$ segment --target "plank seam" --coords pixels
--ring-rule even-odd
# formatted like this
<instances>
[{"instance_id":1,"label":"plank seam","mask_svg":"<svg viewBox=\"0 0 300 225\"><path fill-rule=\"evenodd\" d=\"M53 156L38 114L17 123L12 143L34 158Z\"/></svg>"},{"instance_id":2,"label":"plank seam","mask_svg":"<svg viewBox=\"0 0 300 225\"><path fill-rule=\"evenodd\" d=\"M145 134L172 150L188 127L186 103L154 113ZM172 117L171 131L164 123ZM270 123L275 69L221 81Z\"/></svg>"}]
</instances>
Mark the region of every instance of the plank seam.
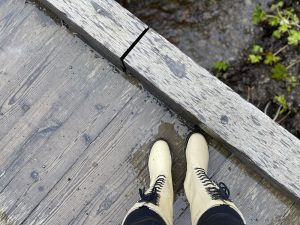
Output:
<instances>
[{"instance_id":1,"label":"plank seam","mask_svg":"<svg viewBox=\"0 0 300 225\"><path fill-rule=\"evenodd\" d=\"M147 27L138 37L132 44L123 54L120 59L122 64L122 68L125 73L127 69L125 65L124 60L126 57L131 51L138 43L147 32L149 29L149 27Z\"/></svg>"}]
</instances>

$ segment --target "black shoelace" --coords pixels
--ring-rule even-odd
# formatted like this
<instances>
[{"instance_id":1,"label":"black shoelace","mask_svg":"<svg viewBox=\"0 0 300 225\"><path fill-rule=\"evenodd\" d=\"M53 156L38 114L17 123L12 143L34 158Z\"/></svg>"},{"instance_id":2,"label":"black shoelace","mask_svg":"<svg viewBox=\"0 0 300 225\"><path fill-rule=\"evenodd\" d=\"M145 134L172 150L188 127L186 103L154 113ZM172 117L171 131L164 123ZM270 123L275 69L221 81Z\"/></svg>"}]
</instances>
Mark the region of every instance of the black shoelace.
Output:
<instances>
[{"instance_id":1,"label":"black shoelace","mask_svg":"<svg viewBox=\"0 0 300 225\"><path fill-rule=\"evenodd\" d=\"M139 202L144 202L151 203L155 205L159 205L158 204L160 198L160 194L159 194L161 191L165 182L165 178L167 178L163 175L159 175L157 178L155 183L149 193L146 193L145 186L143 189L139 189L139 192L141 199Z\"/></svg>"},{"instance_id":2,"label":"black shoelace","mask_svg":"<svg viewBox=\"0 0 300 225\"><path fill-rule=\"evenodd\" d=\"M195 168L196 173L197 175L204 185L206 190L213 200L229 200L230 202L229 196L230 198L230 192L227 186L222 182L219 183L211 181L211 180L206 174L204 169L202 168Z\"/></svg>"}]
</instances>

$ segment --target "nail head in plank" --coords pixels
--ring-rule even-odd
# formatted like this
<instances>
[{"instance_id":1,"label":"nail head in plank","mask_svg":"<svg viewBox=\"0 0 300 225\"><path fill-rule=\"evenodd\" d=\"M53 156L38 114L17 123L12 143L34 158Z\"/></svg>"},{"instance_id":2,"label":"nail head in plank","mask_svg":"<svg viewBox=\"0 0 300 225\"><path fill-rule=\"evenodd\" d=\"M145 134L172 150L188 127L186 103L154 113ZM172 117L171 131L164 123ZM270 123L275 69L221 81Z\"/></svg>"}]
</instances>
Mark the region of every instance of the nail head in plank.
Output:
<instances>
[{"instance_id":1,"label":"nail head in plank","mask_svg":"<svg viewBox=\"0 0 300 225\"><path fill-rule=\"evenodd\" d=\"M244 100L227 86L200 66L161 36L151 29L150 29L135 47L127 56L124 61L125 65L129 72L135 75L155 94L160 98L165 100L175 111L183 114L194 122L199 123L204 130L227 144L234 149L238 156L258 170L276 184L300 200L300 141L286 130L277 124L253 105Z\"/></svg>"},{"instance_id":2,"label":"nail head in plank","mask_svg":"<svg viewBox=\"0 0 300 225\"><path fill-rule=\"evenodd\" d=\"M98 51L117 66L122 67L121 57L126 51L147 27L147 26L138 19L132 14L121 6L114 0L46 0L39 0L43 5L51 10L67 23L76 32L82 37L88 41L89 45L93 46Z\"/></svg>"}]
</instances>

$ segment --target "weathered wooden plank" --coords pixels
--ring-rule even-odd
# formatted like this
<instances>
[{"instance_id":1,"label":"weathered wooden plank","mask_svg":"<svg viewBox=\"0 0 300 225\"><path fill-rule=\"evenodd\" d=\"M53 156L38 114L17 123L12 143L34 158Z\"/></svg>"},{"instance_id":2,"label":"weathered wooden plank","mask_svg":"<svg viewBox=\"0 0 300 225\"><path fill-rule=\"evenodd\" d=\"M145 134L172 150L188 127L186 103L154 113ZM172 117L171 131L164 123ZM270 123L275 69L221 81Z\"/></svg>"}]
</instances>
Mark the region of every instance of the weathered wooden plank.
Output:
<instances>
[{"instance_id":1,"label":"weathered wooden plank","mask_svg":"<svg viewBox=\"0 0 300 225\"><path fill-rule=\"evenodd\" d=\"M278 217L282 216L293 203L293 199L289 198L273 187L260 176L248 168L233 156L222 166L214 178L218 181L224 181L230 189L232 198L244 214L249 224L261 225L268 224L275 222Z\"/></svg>"},{"instance_id":2,"label":"weathered wooden plank","mask_svg":"<svg viewBox=\"0 0 300 225\"><path fill-rule=\"evenodd\" d=\"M96 193L105 196L109 193L113 193L113 196L107 197L103 204L104 210L108 209L110 202L117 196L124 194L118 190L118 184L124 188L136 177L136 173L129 173L127 168L132 167L129 156L133 148L144 139L151 137L153 127L157 125L160 119L166 112L154 102L147 100L145 95L138 94L134 97L93 143L84 152L73 167L64 176L56 185L55 188L36 209L34 213L28 218L24 224L51 224L55 223L60 224L67 224L73 221L73 219L94 197ZM28 202L22 200L23 204L28 204ZM113 180L109 184L107 180ZM45 180L42 182L49 182ZM126 183L124 184L124 178Z\"/></svg>"},{"instance_id":3,"label":"weathered wooden plank","mask_svg":"<svg viewBox=\"0 0 300 225\"><path fill-rule=\"evenodd\" d=\"M119 74L115 73L106 61L102 59L94 60L85 53L75 64L73 71L77 74L73 79L62 86L61 90L56 90L59 99L52 104L54 111L47 113L49 117L47 117L37 123L37 128L33 129L33 134L25 129L21 130L20 135L29 136L24 143L20 145L20 148L13 149L9 147L14 141L13 139L7 146L10 151L9 159L14 159L14 164L9 164L1 178L1 185L5 184L0 196L0 201L1 207L11 219L17 222L21 222L31 211L64 174L86 149L90 145L117 114L120 109L129 101L131 97L138 89L125 80L120 78ZM88 73L85 69L86 66L91 69ZM3 160L11 161L5 156ZM104 80L98 77L105 76ZM8 163L3 163L5 167ZM95 65L96 69L92 69ZM84 63L84 66L79 63ZM83 59L87 60L85 63Z\"/></svg>"},{"instance_id":4,"label":"weathered wooden plank","mask_svg":"<svg viewBox=\"0 0 300 225\"><path fill-rule=\"evenodd\" d=\"M125 9L113 0L70 0L37 0L55 13L72 27L72 29L89 42L90 45L92 46L104 56L118 66L123 67L121 57L134 42L143 32L147 27L147 26Z\"/></svg>"},{"instance_id":5,"label":"weathered wooden plank","mask_svg":"<svg viewBox=\"0 0 300 225\"><path fill-rule=\"evenodd\" d=\"M280 224L281 225L298 225L300 220L300 205L295 203L287 212L285 215L279 218L274 219L274 220L270 225Z\"/></svg>"},{"instance_id":6,"label":"weathered wooden plank","mask_svg":"<svg viewBox=\"0 0 300 225\"><path fill-rule=\"evenodd\" d=\"M2 214L11 219L16 218L22 221L56 183L86 149L90 144L118 113L121 108L128 102L138 89L120 76L116 68L94 52L77 38L73 37L70 33L54 24L53 29L42 28L42 24L47 24L52 20L36 9L25 21L12 40L7 42L6 47L14 48L16 44L21 51L18 58L22 58L27 62L13 65L18 69L11 71L7 76L12 79L11 83L4 86L9 92L1 92L7 97L3 99L1 121L1 130L2 134L0 145L1 156L0 181L1 192L0 197L0 223L2 223ZM28 43L16 39L17 35L21 38L27 35L32 35ZM48 180L42 186L38 181L42 180L45 174L49 175ZM36 30L35 34L29 34L29 30ZM54 30L59 31L53 35ZM40 43L44 41L44 46ZM11 58L14 53L10 53ZM5 60L4 56L1 61Z\"/></svg>"},{"instance_id":7,"label":"weathered wooden plank","mask_svg":"<svg viewBox=\"0 0 300 225\"><path fill-rule=\"evenodd\" d=\"M177 112L181 113L200 125L207 132L232 147L236 154L246 162L252 165L274 183L300 200L300 141L294 136L277 124L251 104L242 99L238 94L234 93L231 89L193 61L165 39L154 31L150 29L143 37L127 56L124 61L127 69L133 74L137 76L154 94L163 99Z\"/></svg>"},{"instance_id":8,"label":"weathered wooden plank","mask_svg":"<svg viewBox=\"0 0 300 225\"><path fill-rule=\"evenodd\" d=\"M27 15L28 15L29 11L32 11L32 8L26 6L28 5L24 3L26 2L21 2L18 0L2 0L0 3L0 36L7 35L7 34L4 29L17 27L20 22L23 22L19 20L19 14L23 17Z\"/></svg>"},{"instance_id":9,"label":"weathered wooden plank","mask_svg":"<svg viewBox=\"0 0 300 225\"><path fill-rule=\"evenodd\" d=\"M256 225L275 224L281 224L278 219L285 216L287 211L292 205L293 201L285 195L284 195L269 184L263 178L252 171L234 157L230 157L219 169L212 179L218 182L224 182L229 187L231 194L231 198L243 213L244 216L248 224ZM188 207L180 217L175 219L175 224L188 225L190 224L190 211ZM290 225L299 225L296 221ZM280 221L284 221L287 219L283 218Z\"/></svg>"},{"instance_id":10,"label":"weathered wooden plank","mask_svg":"<svg viewBox=\"0 0 300 225\"><path fill-rule=\"evenodd\" d=\"M16 55L16 60L12 60L13 63L9 62L4 66L5 76L3 73L3 86L0 90L0 94L1 98L0 103L0 121L3 126L0 132L0 141L4 138L19 119L26 114L28 110L36 104L42 104L43 100L37 101L42 97L49 96L53 91L53 87L57 88L61 86L66 80L71 79L72 73L60 78L62 71L69 70L70 64L82 53L84 46L82 45L75 50L71 48L79 39L69 39L69 36L63 35L61 31L53 35L50 29L49 30L51 37L46 35L48 43L44 43L44 47L42 47L43 43L31 41L30 50L38 49L32 54L27 54L26 52L28 44L24 44L24 49L22 44L17 46L20 51L18 55L13 52L6 52L5 57ZM42 117L42 110L47 108L40 108L39 113L36 118L37 121L40 115ZM5 48L10 49L14 49L14 44L10 44ZM44 35L40 38L44 41ZM49 78L49 74L54 75ZM62 44L56 44L62 42ZM2 61L6 61L4 58ZM1 142L3 145L5 142Z\"/></svg>"},{"instance_id":11,"label":"weathered wooden plank","mask_svg":"<svg viewBox=\"0 0 300 225\"><path fill-rule=\"evenodd\" d=\"M103 194L98 194L80 213L72 222L75 224L106 224L111 225L118 224L122 221L123 217L126 213L139 198L138 192L138 188L149 186L149 176L147 164L148 157L143 157L139 159L140 163L144 165L144 167L134 167L134 172L136 175L136 179L128 182L127 179L128 176L122 174L121 169L114 172L111 179L107 182L108 186L114 187L113 191L107 190L107 193ZM176 142L179 138L174 138L173 132L167 131L160 128L165 126L167 120L171 125L173 120L176 127L172 128L179 133L174 137L182 136L179 140L184 140L187 132L183 132L186 128L185 126L181 127L177 127L180 123L177 118L171 120L168 113L161 121L157 131L158 132L154 137L150 138L154 140L156 136L165 137L169 142L171 148L173 165L173 181L175 194L182 188L185 172L186 165L184 154L184 148L174 148L174 144L172 147L172 140ZM216 144L212 142L209 148L212 158L210 166L212 171L217 171L219 166L222 164L227 155L224 155L211 146ZM187 208L187 200L181 197L174 202L174 217L179 217L182 212L182 207ZM111 197L113 200L109 208L105 208L105 204ZM152 141L148 141L146 151L148 154L151 147ZM139 148L133 150L133 155L139 154L142 150ZM119 177L118 181L119 185L115 185L116 180L115 176ZM127 174L132 174L132 168L129 168ZM180 176L180 188L178 188L178 179ZM115 214L122 215L119 217L114 217Z\"/></svg>"},{"instance_id":12,"label":"weathered wooden plank","mask_svg":"<svg viewBox=\"0 0 300 225\"><path fill-rule=\"evenodd\" d=\"M11 32L5 29L4 28L3 39L0 38L0 44L1 48L0 53L0 68L1 66L0 75L0 107L1 115L5 113L2 111L4 103L17 87L22 86L22 82L35 74L38 78L37 69L43 66L40 62L48 58L52 51L57 51L67 44L65 39L66 35L62 35L65 29L61 28L45 15L35 7L28 5L20 14L16 15L12 18L8 18L13 21L17 20L23 22L17 23L11 23L8 26L13 28ZM23 5L25 4L19 1L18 0L17 5ZM57 44L52 43L57 41Z\"/></svg>"},{"instance_id":13,"label":"weathered wooden plank","mask_svg":"<svg viewBox=\"0 0 300 225\"><path fill-rule=\"evenodd\" d=\"M0 184L1 189L6 187L11 180L22 168L25 165L35 157L35 153L47 143L53 139L61 139L57 136L61 131L55 134L56 129L62 130L63 141L57 142L49 146L50 149L55 148L55 144L60 144L57 149L66 148L68 138L72 138L76 139L77 132L82 132L90 126L90 123L100 117L102 125L98 125L98 129L105 125L115 114L118 110L131 95L136 92L137 88L133 87L127 82L122 82L118 81L118 76L114 74L108 65L94 59L90 57L91 53L85 53L74 62L72 70L68 70L59 75L63 78L69 78L57 87L51 86L53 92L42 96L28 111L22 120L19 120L1 143L1 170L6 174L1 177ZM82 119L86 116L94 116L86 120L70 121L75 116ZM82 130L76 130L77 123L87 123ZM33 91L33 98L36 95L38 88ZM116 110L113 112L107 112L107 110ZM49 84L46 79L43 83ZM54 76L49 75L50 80ZM86 77L81 73L87 73ZM88 136L90 140L94 137ZM97 109L97 105L99 113L96 113ZM97 98L99 102L95 102ZM65 128L68 132L64 131Z\"/></svg>"},{"instance_id":14,"label":"weathered wooden plank","mask_svg":"<svg viewBox=\"0 0 300 225\"><path fill-rule=\"evenodd\" d=\"M139 74L141 79L155 90L170 103L174 103L176 110L187 115L195 121L200 121L203 128L211 134L219 138L234 148L237 153L261 171L274 182L299 198L299 176L296 172L299 168L299 140L274 123L253 106L249 104L202 68L197 65L190 59L151 29L125 59L126 66L134 73ZM105 1L100 3L94 1L78 5L79 1L69 2L53 0L47 1L42 0L42 3L53 9L58 14L70 20L71 24L80 27L83 20L88 25L80 28L79 33L92 33L89 22L95 26L94 15L99 13L103 21L109 17L109 22L128 30L128 28L115 22L118 16L114 10L119 9L119 5L110 8L111 12L107 14L107 7L112 2ZM94 38L91 42L92 46L96 42L101 44L109 36L104 36L101 40ZM285 166L284 158L288 158L296 154ZM287 181L295 177L296 184ZM200 110L199 105L204 106L205 110ZM126 14L123 8L120 15ZM277 150L277 155L271 152ZM81 8L80 15L76 14ZM139 22L140 26L146 27ZM151 54L150 61L147 59ZM107 50L112 51L108 46ZM110 33L110 29L105 29Z\"/></svg>"},{"instance_id":15,"label":"weathered wooden plank","mask_svg":"<svg viewBox=\"0 0 300 225\"><path fill-rule=\"evenodd\" d=\"M42 24L40 24L40 27L36 27L36 17L36 13L32 12L34 7L27 7L23 10L19 9L20 10L19 14L11 13L5 11L3 14L7 14L0 22L0 69L0 106L2 103L2 101L5 95L10 92L10 89L16 81L21 78L17 78L17 69L20 69L21 65L27 64L26 63L30 57L27 57L35 54L31 51L32 47L32 40L37 39L37 33L40 38L40 42L36 41L36 47L41 47L53 34L58 28L57 26L53 27L47 26L49 24L43 24L45 25L42 29ZM24 32L24 29L31 31L30 24L38 29L34 32ZM40 52L35 52L37 55L43 51L38 51ZM28 25L25 21L29 21ZM15 5L20 5L20 0L18 4ZM20 47L22 42L22 49ZM24 40L28 40L25 43ZM47 27L49 30L46 31ZM37 31L41 31L40 33Z\"/></svg>"},{"instance_id":16,"label":"weathered wooden plank","mask_svg":"<svg viewBox=\"0 0 300 225\"><path fill-rule=\"evenodd\" d=\"M160 116L164 118L159 118L155 126L151 127L151 132L148 131L140 143L136 142L135 146L131 148L126 159L121 163L121 167L113 171L110 179L106 181L106 187L113 187L107 189L106 193L102 192L97 194L88 205L83 207L79 214L75 217L72 223L77 224L120 224L126 212L135 202L138 195L138 188L145 186L149 183L149 179L147 163L149 151L153 142L158 137L156 136L167 138L165 139L173 138L174 142L169 144L172 151L172 156L177 158L182 150L182 145L184 142L182 135L187 131L187 127L179 127L177 123L177 129L173 127L173 120L168 112L164 117L165 109L157 104L155 104L150 107L158 108L157 107L163 110ZM179 171L173 166L174 181L174 187L178 186L177 179L182 179L182 171ZM121 215L119 217L111 218L114 213ZM175 169L180 174L174 174ZM153 102L152 97L149 101ZM108 203L107 207L104 206ZM176 133L178 130L179 134Z\"/></svg>"},{"instance_id":17,"label":"weathered wooden plank","mask_svg":"<svg viewBox=\"0 0 300 225\"><path fill-rule=\"evenodd\" d=\"M33 67L32 75L40 75L35 80L29 77L24 85L17 85L17 88L6 102L12 102L9 99L14 99L14 103L6 104L2 109L6 109L1 118L3 138L0 143L1 155L1 171L7 173L7 176L2 176L0 184L6 186L5 180L9 181L9 176L13 176L16 168L13 166L16 162L21 170L22 161L27 162L24 158L28 145L33 144L42 146L47 137L52 132L46 132L43 139L35 137L43 127L59 125L59 121L65 120L78 106L82 104L94 89L99 88L112 96L103 108L113 105L108 103L113 99L116 105L123 105L118 101L118 97L126 96L132 92L134 93L137 89L124 80L120 81L115 73L115 69L105 61L96 58L89 48L85 47L78 38L74 38L63 29L64 32L55 37L56 41L50 42L49 46L50 52L45 58L41 57L39 62L35 56L32 63ZM107 96L101 92L99 94L105 102ZM32 148L31 154L40 148ZM56 45L62 41L67 43L65 44ZM13 171L8 173L7 168ZM41 141L39 145L35 140ZM114 113L109 113L110 118ZM25 70L25 74L27 77L27 71ZM114 94L109 93L114 90ZM101 111L100 104L98 109ZM25 104L26 110L23 109ZM112 85L111 89L108 85ZM84 54L81 53L85 50Z\"/></svg>"},{"instance_id":18,"label":"weathered wooden plank","mask_svg":"<svg viewBox=\"0 0 300 225\"><path fill-rule=\"evenodd\" d=\"M69 168L88 151L87 149L91 143L95 140L101 131L110 123L111 117L111 107L117 108L122 106L114 94L113 97L119 102L119 106L115 105L107 106L107 110L103 109L103 113L98 113L93 104L89 100L84 106L90 105L91 111L85 109L88 116L82 116L82 108L62 129L58 131L44 144L44 148L34 155L23 167L3 191L0 195L2 205L2 209L5 209L7 215L13 220L18 223L25 219L31 212L48 193L60 179L64 183L69 180L61 178ZM86 194L90 191L83 190ZM27 150L27 155L31 152ZM77 118L78 122L73 121ZM70 131L66 132L69 127ZM83 118L79 119L81 115Z\"/></svg>"},{"instance_id":19,"label":"weathered wooden plank","mask_svg":"<svg viewBox=\"0 0 300 225\"><path fill-rule=\"evenodd\" d=\"M0 131L1 148L3 149L3 144L6 144L3 138L7 139L7 135L16 122L20 122L20 118L31 112L36 114L34 118L33 123L39 120L43 114L51 105L45 106L46 102L48 103L50 99L54 100L55 98L44 100L51 95L53 91L59 88L67 81L72 79L70 65L82 52L85 48L83 44L77 46L76 51L73 47L78 40L70 38L70 36L63 35L63 29L59 32L48 39L48 43L44 43L45 48L41 47L42 43L33 38L32 44L30 48L31 51L36 52L36 54L27 54L25 50L20 52L20 58L24 59L25 63L15 64L13 66L8 63L7 76L8 82L0 91L1 95L0 108L0 120L3 125L2 129ZM66 76L60 76L65 71L63 70L70 71L68 74L66 71ZM36 107L40 110L37 111L29 110ZM23 49L23 45L19 44L19 49ZM14 55L11 53L6 55L9 56ZM26 55L31 58L27 59L26 60ZM51 30L49 29L50 35L52 34ZM13 44L8 46L9 49ZM23 32L27 32L26 28ZM32 118L28 118L29 122ZM26 49L27 44L24 44Z\"/></svg>"},{"instance_id":20,"label":"weathered wooden plank","mask_svg":"<svg viewBox=\"0 0 300 225\"><path fill-rule=\"evenodd\" d=\"M152 98L140 93L140 100L135 102L131 107L134 111L142 109L141 113L139 113L134 125L130 126L130 134L119 134L124 136L120 141L113 139L108 142L117 142L117 146L114 146L104 157L114 157L113 164L107 165L101 161L97 162L95 157L105 153L95 151L103 148L104 143L100 140L106 136L105 132L103 137L99 137L99 144L96 139L95 146L89 147L95 149L88 153L96 156L89 156L87 160L83 159L84 165L78 162L66 176L72 178L71 182L75 180L71 188L66 188L66 182L60 182L52 192L43 201L35 212L27 219L25 224L50 224L54 221L66 221L73 224L117 224L121 222L122 218L138 196L137 192L138 188L149 183L147 164L148 157L147 157L153 141L158 137L163 137L170 141L170 145L174 163L173 169L175 190L177 185L176 182L180 176L181 187L185 172L182 168L185 161L183 156L185 137L188 132L187 127L175 117L168 113L161 119L159 118L165 114L165 108L156 103ZM213 161L212 166L212 170L216 170L225 160L226 156L210 148ZM78 172L78 170L83 170L83 167L90 167L95 161L98 165L94 172ZM142 139L138 139L131 133L141 133ZM152 121L150 125L142 121L146 119ZM71 210L68 202L73 202ZM116 213L121 216L115 217L111 216ZM118 146L129 146L122 149ZM144 99L148 99L145 106ZM122 114L120 119L124 121ZM119 136L115 135L110 133L111 136ZM117 127L114 123L112 127ZM124 129L128 129L126 124ZM80 196L85 199L82 201ZM52 211L47 210L50 207ZM55 206L59 206L58 210ZM152 110L152 113L147 113Z\"/></svg>"},{"instance_id":21,"label":"weathered wooden plank","mask_svg":"<svg viewBox=\"0 0 300 225\"><path fill-rule=\"evenodd\" d=\"M17 160L15 166L0 171L0 184L3 184L0 195L0 223L9 224L9 220L25 224L67 224L118 224L137 198L137 188L148 182L147 155L153 140L157 137L164 137L170 141L174 159L174 176L175 190L181 189L185 171L183 142L188 129L178 118L166 113L167 109L148 94L139 91L133 100L129 100L137 91L136 87L123 79L124 75L100 57L94 57L94 53L75 38L67 37L64 30L60 33L55 33L54 38L42 51L57 44L61 40L69 42L50 53L40 71L41 75L26 90L17 91L19 85L29 77L23 77L20 69L10 72L9 77L15 76L19 79L11 90L8 83L2 87L12 91L8 96L13 96L15 91L19 92L16 102L11 106L5 104L3 121L14 121L9 125L1 126L0 131L4 128L7 132L0 141L0 150L5 153L0 165ZM210 145L211 158L210 175L219 174L218 170L226 171L228 164L221 166L228 156L227 150L223 154L222 146L212 141ZM253 201L262 208L267 207L270 202L264 200L264 196L272 198L273 194L268 194L268 188L264 188L261 195L249 195L256 197ZM175 216L179 216L187 206L186 199L182 197L175 202ZM239 177L241 166L234 166L230 175L224 172L230 186L232 177ZM39 18L41 14L36 17L27 17L22 24L22 32L14 30L11 34L17 31L19 35L26 32L25 24ZM280 202L274 213L259 219L268 218L280 215L280 209L287 211ZM31 52L29 42L26 49L15 65L23 66L22 62L25 52ZM287 221L293 215L297 215L293 206L286 217L282 216L282 221ZM39 46L42 41L30 34L33 46ZM31 54L26 64L31 65L39 61ZM237 184L241 182L248 183L246 173L243 178L231 183ZM43 39L47 39L46 28L42 31L38 29ZM18 42L21 46L23 41L15 39L6 43ZM243 205L249 204L244 200L239 202ZM242 190L245 185L234 191ZM242 197L249 202L249 197ZM264 202L259 204L260 197ZM213 149L221 149L221 153ZM58 68L53 69L55 63ZM27 76L30 71L24 72ZM279 203L271 200L273 204ZM44 53L38 56L44 57Z\"/></svg>"}]
</instances>

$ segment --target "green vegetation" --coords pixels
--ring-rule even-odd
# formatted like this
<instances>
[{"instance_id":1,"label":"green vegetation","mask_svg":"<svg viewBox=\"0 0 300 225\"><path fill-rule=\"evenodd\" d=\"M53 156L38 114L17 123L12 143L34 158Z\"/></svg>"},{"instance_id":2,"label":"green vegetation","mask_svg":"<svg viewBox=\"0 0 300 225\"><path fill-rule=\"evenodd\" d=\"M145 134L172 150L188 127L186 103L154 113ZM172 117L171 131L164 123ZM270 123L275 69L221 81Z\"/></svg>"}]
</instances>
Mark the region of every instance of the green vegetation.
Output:
<instances>
[{"instance_id":1,"label":"green vegetation","mask_svg":"<svg viewBox=\"0 0 300 225\"><path fill-rule=\"evenodd\" d=\"M260 5L257 5L253 13L252 17L252 21L254 24L259 26L264 24L268 24L273 30L272 36L276 39L280 40L285 38L288 42L286 44L274 53L272 48L265 51L260 45L254 44L248 57L248 61L253 64L263 62L264 64L272 66L272 72L271 77L278 81L282 81L286 82L288 91L297 85L299 85L295 76L289 73L289 69L296 64L300 63L300 59L296 60L295 62L287 66L284 66L279 55L284 50L289 47L299 47L300 41L300 26L299 19L295 12L293 8L284 8L285 5L283 1L279 1L271 5L269 13L263 10Z\"/></svg>"},{"instance_id":2,"label":"green vegetation","mask_svg":"<svg viewBox=\"0 0 300 225\"><path fill-rule=\"evenodd\" d=\"M295 110L286 100L284 95L275 95L273 101L280 106L279 107L277 110L276 114L273 119L274 120L276 121L279 115L281 115L286 114L278 121L277 122L279 123L285 119L289 115L293 112L295 112Z\"/></svg>"},{"instance_id":3,"label":"green vegetation","mask_svg":"<svg viewBox=\"0 0 300 225\"><path fill-rule=\"evenodd\" d=\"M252 64L259 63L262 59L263 49L260 45L254 44L252 47L251 54L249 54L248 59Z\"/></svg>"},{"instance_id":4,"label":"green vegetation","mask_svg":"<svg viewBox=\"0 0 300 225\"><path fill-rule=\"evenodd\" d=\"M216 61L214 64L214 69L215 69L219 72L226 72L228 68L228 64L224 61Z\"/></svg>"},{"instance_id":5,"label":"green vegetation","mask_svg":"<svg viewBox=\"0 0 300 225\"><path fill-rule=\"evenodd\" d=\"M266 12L262 10L261 6L259 5L257 5L254 11L252 16L252 20L253 24L257 25L259 23L265 19L266 17Z\"/></svg>"},{"instance_id":6,"label":"green vegetation","mask_svg":"<svg viewBox=\"0 0 300 225\"><path fill-rule=\"evenodd\" d=\"M288 69L284 66L281 64L279 63L275 65L272 69L272 75L271 77L276 80L280 81L284 81L287 80L288 76Z\"/></svg>"},{"instance_id":7,"label":"green vegetation","mask_svg":"<svg viewBox=\"0 0 300 225\"><path fill-rule=\"evenodd\" d=\"M288 38L288 44L293 46L297 46L299 44L300 40L300 32L296 30L291 30Z\"/></svg>"},{"instance_id":8,"label":"green vegetation","mask_svg":"<svg viewBox=\"0 0 300 225\"><path fill-rule=\"evenodd\" d=\"M216 72L217 72L217 76L220 77L226 72L227 72L228 68L228 63L225 63L227 62L220 60L222 61L218 61L214 62L213 67Z\"/></svg>"},{"instance_id":9,"label":"green vegetation","mask_svg":"<svg viewBox=\"0 0 300 225\"><path fill-rule=\"evenodd\" d=\"M263 63L272 67L271 70L272 71L271 78L272 78L278 81L283 81L287 83L287 88L288 90L298 85L296 77L294 75L290 74L289 69L299 63L300 63L300 58L295 60L296 61L286 66L281 62L282 58L279 56L281 52L289 47L299 47L300 43L300 21L293 8L285 8L284 1L281 0L271 5L269 12L264 11L261 7L261 5L257 5L254 10L252 16L252 21L254 25L260 26L266 24L272 28L273 30L272 36L276 39L280 40L285 38L287 43L275 52L271 49L264 50L264 48L258 44L254 44L251 49L250 53L248 56L248 61L252 64ZM224 61L218 61L214 63L214 68L217 72L219 76L225 73L228 69L228 64Z\"/></svg>"},{"instance_id":10,"label":"green vegetation","mask_svg":"<svg viewBox=\"0 0 300 225\"><path fill-rule=\"evenodd\" d=\"M267 52L265 55L264 64L268 65L272 65L280 61L281 59L280 57L276 55L271 52Z\"/></svg>"},{"instance_id":11,"label":"green vegetation","mask_svg":"<svg viewBox=\"0 0 300 225\"><path fill-rule=\"evenodd\" d=\"M292 74L291 68L300 63L300 58L297 58L289 62L286 58L285 54L283 54L285 50L292 50L300 47L300 21L294 9L286 5L284 1L280 0L270 6L268 11L262 9L261 5L257 5L254 10L252 16L252 20L253 24L266 30L266 32L270 34L271 46L265 47L257 43L253 44L249 51L247 58L247 61L251 64L265 64L270 70L270 78L285 85L286 90L290 91L300 84L296 76ZM288 103L284 95L278 93L274 96L273 100L268 103L265 109L265 113L272 102L278 105L278 108L276 114L273 119L276 120L279 115L286 114L278 121L280 122L286 118L290 113L296 111L292 107L290 103ZM222 77L228 70L229 65L224 61L216 61L213 66L216 72L218 77ZM272 49L276 47L276 49Z\"/></svg>"},{"instance_id":12,"label":"green vegetation","mask_svg":"<svg viewBox=\"0 0 300 225\"><path fill-rule=\"evenodd\" d=\"M277 47L279 44L284 45L277 50L271 49L264 50L261 46L254 44L248 57L248 60L251 64L262 63L271 67L271 78L279 82L285 82L287 91L290 91L299 84L295 75L291 74L290 69L297 64L300 63L300 59L297 59L288 65L285 65L290 62L283 62L280 56L285 49L290 48L299 48L300 42L300 26L299 19L293 8L286 7L284 1L280 0L273 4L271 6L269 11L264 11L259 4L257 5L252 14L252 21L254 25L265 27L272 31L272 37L278 42ZM279 107L274 118L275 121L278 116L284 113L290 114L293 109L286 100L284 95L276 95L273 100Z\"/></svg>"},{"instance_id":13,"label":"green vegetation","mask_svg":"<svg viewBox=\"0 0 300 225\"><path fill-rule=\"evenodd\" d=\"M290 105L287 102L284 96L285 95L277 95L279 96L274 96L274 99L273 99L275 103L279 104L280 107L279 110L280 108L279 113L281 114L287 111L290 111L291 109Z\"/></svg>"},{"instance_id":14,"label":"green vegetation","mask_svg":"<svg viewBox=\"0 0 300 225\"><path fill-rule=\"evenodd\" d=\"M262 9L260 5L257 5L253 13L252 17L252 21L254 25L259 25L263 22L267 23L274 28L273 33L273 37L280 39L283 35L288 34L288 44L293 46L297 46L300 41L299 20L293 8L284 8L284 1L279 1L270 7L270 12L266 12Z\"/></svg>"}]
</instances>

